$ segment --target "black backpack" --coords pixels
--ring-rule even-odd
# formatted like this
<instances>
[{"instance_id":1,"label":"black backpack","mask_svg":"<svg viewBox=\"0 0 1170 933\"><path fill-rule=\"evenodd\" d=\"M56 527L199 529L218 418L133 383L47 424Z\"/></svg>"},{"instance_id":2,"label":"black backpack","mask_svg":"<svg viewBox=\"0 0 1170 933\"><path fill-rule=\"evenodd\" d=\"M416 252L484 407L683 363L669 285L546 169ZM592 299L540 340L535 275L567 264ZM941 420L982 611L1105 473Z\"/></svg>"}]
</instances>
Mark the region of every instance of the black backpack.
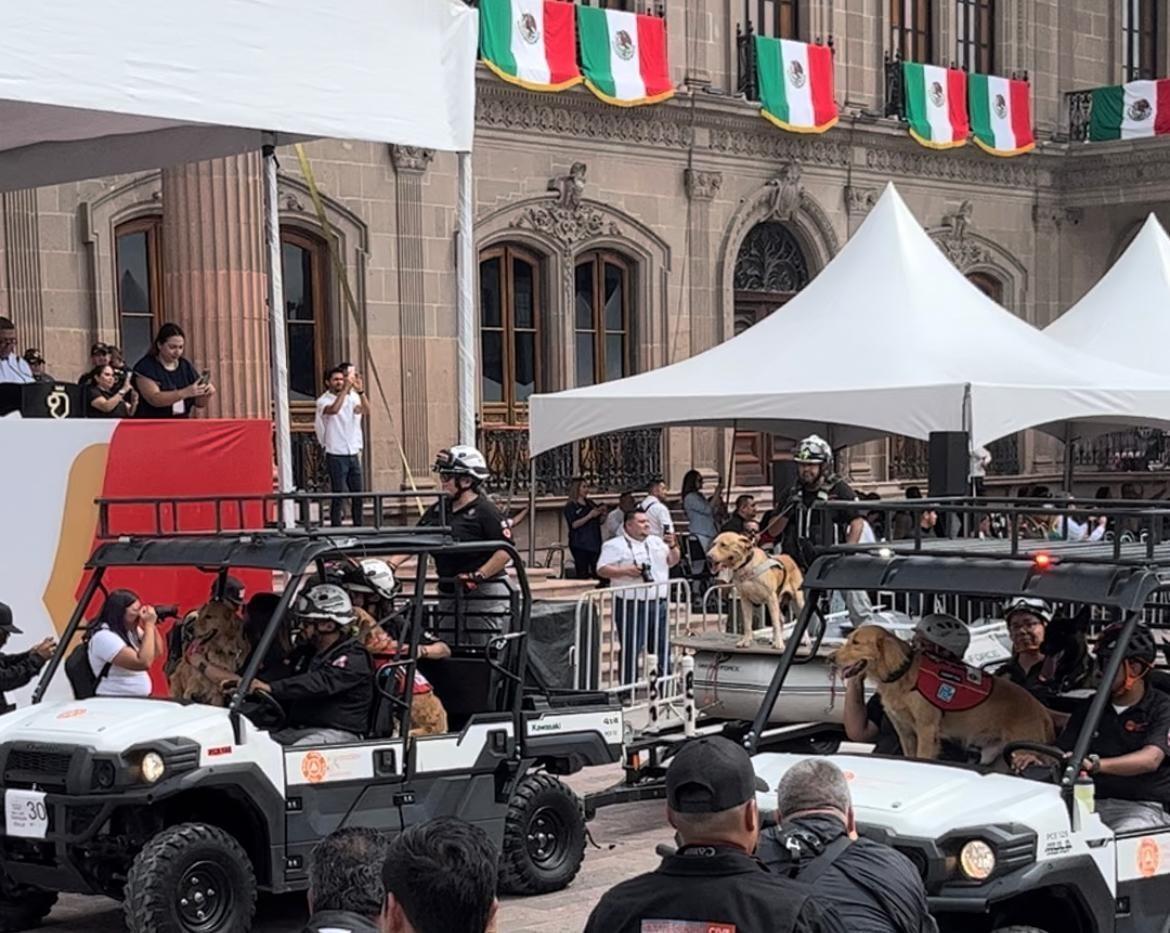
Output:
<instances>
[{"instance_id":1,"label":"black backpack","mask_svg":"<svg viewBox=\"0 0 1170 933\"><path fill-rule=\"evenodd\" d=\"M89 662L88 647L92 630L88 630L78 644L72 649L64 663L66 676L73 690L76 699L80 700L94 697L100 684L110 672L112 661L105 664L99 674L95 675Z\"/></svg>"}]
</instances>

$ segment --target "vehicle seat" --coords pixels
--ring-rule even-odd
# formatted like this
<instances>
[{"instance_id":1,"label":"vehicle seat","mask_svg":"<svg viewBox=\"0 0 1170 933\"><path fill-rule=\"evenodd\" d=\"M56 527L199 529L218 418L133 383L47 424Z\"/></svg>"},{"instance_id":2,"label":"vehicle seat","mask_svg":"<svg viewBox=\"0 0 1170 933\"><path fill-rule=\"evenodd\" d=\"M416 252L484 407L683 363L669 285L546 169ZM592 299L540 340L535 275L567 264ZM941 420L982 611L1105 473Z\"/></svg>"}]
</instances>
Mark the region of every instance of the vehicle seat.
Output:
<instances>
[{"instance_id":1,"label":"vehicle seat","mask_svg":"<svg viewBox=\"0 0 1170 933\"><path fill-rule=\"evenodd\" d=\"M430 683L447 712L449 727L452 731L460 731L474 713L494 712L498 676L482 654L474 657L461 657L455 656L441 660L419 660L418 668Z\"/></svg>"}]
</instances>

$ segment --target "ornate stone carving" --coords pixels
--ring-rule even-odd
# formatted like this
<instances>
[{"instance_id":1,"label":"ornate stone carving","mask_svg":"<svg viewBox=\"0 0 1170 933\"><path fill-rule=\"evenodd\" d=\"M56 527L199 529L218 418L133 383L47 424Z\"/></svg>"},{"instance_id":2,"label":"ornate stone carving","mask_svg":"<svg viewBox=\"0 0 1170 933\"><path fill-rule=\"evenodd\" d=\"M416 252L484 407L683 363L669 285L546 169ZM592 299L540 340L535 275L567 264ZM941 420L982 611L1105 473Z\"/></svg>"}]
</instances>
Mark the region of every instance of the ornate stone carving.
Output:
<instances>
[{"instance_id":1,"label":"ornate stone carving","mask_svg":"<svg viewBox=\"0 0 1170 933\"><path fill-rule=\"evenodd\" d=\"M581 203L575 209L562 207L556 200L545 204L530 206L511 222L510 226L519 229L530 229L541 233L556 242L561 250L569 254L577 244L597 236L622 236L617 224L608 220L602 212L589 204Z\"/></svg>"},{"instance_id":2,"label":"ornate stone carving","mask_svg":"<svg viewBox=\"0 0 1170 933\"><path fill-rule=\"evenodd\" d=\"M286 192L280 200L281 205L284 210L297 213L304 213L304 206L300 199L294 194L290 192Z\"/></svg>"},{"instance_id":3,"label":"ornate stone carving","mask_svg":"<svg viewBox=\"0 0 1170 933\"><path fill-rule=\"evenodd\" d=\"M582 162L574 162L568 174L554 177L548 181L547 190L557 194L557 207L570 211L579 211L581 199L585 186L586 164Z\"/></svg>"},{"instance_id":4,"label":"ornate stone carving","mask_svg":"<svg viewBox=\"0 0 1170 933\"><path fill-rule=\"evenodd\" d=\"M769 197L767 218L786 223L792 220L800 208L803 194L800 165L795 162L790 162L781 168L779 174L768 182Z\"/></svg>"},{"instance_id":5,"label":"ornate stone carving","mask_svg":"<svg viewBox=\"0 0 1170 933\"><path fill-rule=\"evenodd\" d=\"M846 167L850 162L849 146L818 137L814 139L791 139L785 134L778 134L773 130L760 132L738 129L722 124L709 128L710 148L715 151L739 155L756 156L771 159L789 160L828 166Z\"/></svg>"},{"instance_id":6,"label":"ornate stone carving","mask_svg":"<svg viewBox=\"0 0 1170 933\"><path fill-rule=\"evenodd\" d=\"M1006 163L1019 160L989 159L949 153L946 158L938 158L936 153L910 151L905 149L878 147L867 147L865 154L867 168L885 175L912 175L964 182L972 181L1011 187L1033 187L1037 180L1036 168Z\"/></svg>"},{"instance_id":7,"label":"ornate stone carving","mask_svg":"<svg viewBox=\"0 0 1170 933\"><path fill-rule=\"evenodd\" d=\"M426 171L434 157L435 150L419 147L392 145L390 149L393 162L396 172L407 172L422 173Z\"/></svg>"},{"instance_id":8,"label":"ornate stone carving","mask_svg":"<svg viewBox=\"0 0 1170 933\"><path fill-rule=\"evenodd\" d=\"M723 177L722 172L697 170L688 168L684 170L684 184L687 195L691 200L710 201L718 194L722 187Z\"/></svg>"},{"instance_id":9,"label":"ornate stone carving","mask_svg":"<svg viewBox=\"0 0 1170 933\"><path fill-rule=\"evenodd\" d=\"M969 200L964 200L952 211L942 217L942 226L931 232L932 237L942 250L959 270L965 272L977 265L993 262L986 247L976 237L968 235L974 204Z\"/></svg>"},{"instance_id":10,"label":"ornate stone carving","mask_svg":"<svg viewBox=\"0 0 1170 933\"><path fill-rule=\"evenodd\" d=\"M806 286L810 278L806 259L796 239L787 227L777 222L763 222L753 227L740 248L736 260L733 283L736 290L780 293L797 293Z\"/></svg>"},{"instance_id":11,"label":"ornate stone carving","mask_svg":"<svg viewBox=\"0 0 1170 933\"><path fill-rule=\"evenodd\" d=\"M954 211L943 216L943 225L951 230L950 238L959 241L964 240L973 212L973 204L971 200L965 198Z\"/></svg>"},{"instance_id":12,"label":"ornate stone carving","mask_svg":"<svg viewBox=\"0 0 1170 933\"><path fill-rule=\"evenodd\" d=\"M849 185L844 188L844 193L846 209L849 214L865 214L876 204L878 193L876 188L864 188Z\"/></svg>"}]
</instances>

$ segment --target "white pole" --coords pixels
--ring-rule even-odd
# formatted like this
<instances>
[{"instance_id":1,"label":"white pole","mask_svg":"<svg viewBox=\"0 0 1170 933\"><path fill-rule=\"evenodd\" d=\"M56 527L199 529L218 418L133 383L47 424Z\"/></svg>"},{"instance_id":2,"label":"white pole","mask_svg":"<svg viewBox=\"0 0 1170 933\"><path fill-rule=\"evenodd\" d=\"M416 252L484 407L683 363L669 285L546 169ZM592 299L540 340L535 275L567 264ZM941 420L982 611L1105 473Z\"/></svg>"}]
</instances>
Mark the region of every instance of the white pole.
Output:
<instances>
[{"instance_id":1,"label":"white pole","mask_svg":"<svg viewBox=\"0 0 1170 933\"><path fill-rule=\"evenodd\" d=\"M477 342L474 294L476 277L473 198L473 177L471 152L460 152L458 156L458 187L457 210L458 235L456 264L457 268L457 354L458 436L460 444L475 445L476 375Z\"/></svg>"},{"instance_id":2,"label":"white pole","mask_svg":"<svg viewBox=\"0 0 1170 933\"><path fill-rule=\"evenodd\" d=\"M277 175L277 163L274 143L263 145L265 204L265 228L268 253L268 301L270 313L270 343L277 471L277 493L293 493L290 410L287 390L288 382L288 366L285 313L283 292ZM291 527L293 523L293 504L285 503L281 518L284 527Z\"/></svg>"}]
</instances>

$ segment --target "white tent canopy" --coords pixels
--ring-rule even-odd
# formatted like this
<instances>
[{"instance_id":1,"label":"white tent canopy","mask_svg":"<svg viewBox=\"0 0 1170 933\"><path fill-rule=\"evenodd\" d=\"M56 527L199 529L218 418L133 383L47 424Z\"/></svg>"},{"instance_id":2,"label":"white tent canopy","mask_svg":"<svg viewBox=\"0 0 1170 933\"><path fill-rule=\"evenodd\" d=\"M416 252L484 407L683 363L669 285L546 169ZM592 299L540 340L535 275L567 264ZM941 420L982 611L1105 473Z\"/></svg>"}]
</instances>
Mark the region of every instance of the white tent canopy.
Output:
<instances>
[{"instance_id":1,"label":"white tent canopy","mask_svg":"<svg viewBox=\"0 0 1170 933\"><path fill-rule=\"evenodd\" d=\"M532 397L530 413L531 449L535 454L584 437L641 426L679 424L736 426L798 436L812 425L839 425L832 441L840 445L887 432L925 439L933 431L970 430L972 445L981 445L1024 428L1061 423L1069 419L1170 425L1170 382L1065 348L992 301L958 272L922 229L891 184L856 234L816 279L783 308L735 338L673 365L597 386Z\"/></svg>"},{"instance_id":2,"label":"white tent canopy","mask_svg":"<svg viewBox=\"0 0 1170 933\"><path fill-rule=\"evenodd\" d=\"M206 0L196 4L151 0L54 0L10 6L0 35L0 189L31 187L261 149L266 131L277 134L277 143L312 137L350 138L455 151L470 151L473 137L477 13L458 0L347 0L339 5L311 0Z\"/></svg>"},{"instance_id":3,"label":"white tent canopy","mask_svg":"<svg viewBox=\"0 0 1170 933\"><path fill-rule=\"evenodd\" d=\"M1170 238L1152 212L1131 244L1101 280L1076 304L1046 328L1044 333L1068 346L1091 354L1094 358L1113 361L1155 373L1166 373L1166 349L1170 344Z\"/></svg>"}]
</instances>

